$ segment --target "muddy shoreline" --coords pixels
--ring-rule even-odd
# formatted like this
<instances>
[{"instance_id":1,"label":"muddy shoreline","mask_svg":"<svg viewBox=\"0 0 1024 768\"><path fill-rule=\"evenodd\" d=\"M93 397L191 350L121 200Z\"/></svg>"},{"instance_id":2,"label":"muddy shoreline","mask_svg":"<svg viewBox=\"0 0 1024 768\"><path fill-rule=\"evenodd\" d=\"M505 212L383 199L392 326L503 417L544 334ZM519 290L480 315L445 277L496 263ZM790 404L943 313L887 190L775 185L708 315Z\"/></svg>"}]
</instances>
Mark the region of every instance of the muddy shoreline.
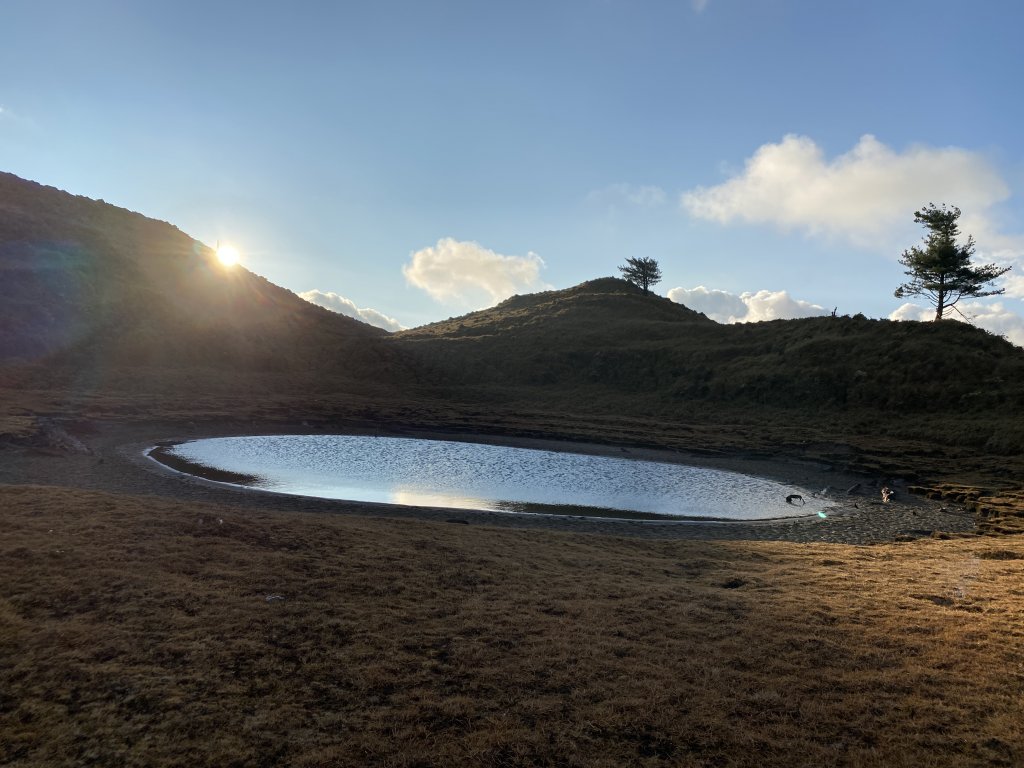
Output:
<instances>
[{"instance_id":1,"label":"muddy shoreline","mask_svg":"<svg viewBox=\"0 0 1024 768\"><path fill-rule=\"evenodd\" d=\"M961 506L939 503L909 494L897 481L897 501L883 506L875 488L889 479L836 470L819 462L769 458L717 451L694 452L545 438L446 431L405 426L338 425L335 429L313 428L301 422L240 425L237 421L216 420L200 423L95 423L74 437L84 445L84 451L60 451L8 446L1 451L0 483L50 485L93 489L139 496L162 496L199 503L208 502L269 511L294 511L429 520L475 525L663 539L816 541L855 544L869 544L969 532L975 529L973 514ZM152 446L206 437L269 434L307 434L324 431L457 440L688 464L761 476L810 489L831 487L831 498L839 503L824 520L816 516L778 520L717 522L686 520L647 521L613 520L562 515L528 515L318 499L261 492L186 475L162 465L144 455ZM859 482L865 494L846 496L846 490Z\"/></svg>"}]
</instances>

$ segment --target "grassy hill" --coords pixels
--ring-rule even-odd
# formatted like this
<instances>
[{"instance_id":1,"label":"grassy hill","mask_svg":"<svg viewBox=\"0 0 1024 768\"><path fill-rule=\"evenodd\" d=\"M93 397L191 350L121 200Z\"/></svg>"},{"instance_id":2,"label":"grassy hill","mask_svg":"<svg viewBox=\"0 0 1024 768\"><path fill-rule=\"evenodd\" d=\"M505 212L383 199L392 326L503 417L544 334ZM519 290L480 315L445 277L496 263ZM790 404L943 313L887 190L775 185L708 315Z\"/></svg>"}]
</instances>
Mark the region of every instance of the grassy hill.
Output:
<instances>
[{"instance_id":1,"label":"grassy hill","mask_svg":"<svg viewBox=\"0 0 1024 768\"><path fill-rule=\"evenodd\" d=\"M170 225L113 206L0 173L0 365L23 386L49 388L56 386L79 387L84 379L92 392L114 391L143 394L152 389L193 393L238 390L254 394L315 388L321 379L362 381L389 367L389 352L378 343L387 333L358 321L315 306L239 266L222 267L212 250Z\"/></svg>"},{"instance_id":2,"label":"grassy hill","mask_svg":"<svg viewBox=\"0 0 1024 768\"><path fill-rule=\"evenodd\" d=\"M509 299L493 308L397 334L393 340L463 384L550 388L573 397L581 391L620 393L651 407L693 402L745 404L777 408L842 410L866 408L889 414L910 414L946 411L973 413L1004 409L1009 413L1024 406L1024 351L1001 338L961 322L929 323L871 320L862 316L820 317L723 326L670 300L643 293L629 282L606 277L568 289Z\"/></svg>"},{"instance_id":3,"label":"grassy hill","mask_svg":"<svg viewBox=\"0 0 1024 768\"><path fill-rule=\"evenodd\" d=\"M952 472L966 452L998 458L998 471L1021 477L1024 436L1024 351L999 337L961 322L928 323L873 320L862 317L821 317L724 326L662 297L647 295L622 280L606 277L570 289L514 298L486 310L397 334L388 342L403 347L454 401L497 403L523 411L542 411L565 420L601 422L610 429L609 419L633 421L632 440L671 444L676 437L689 448L716 430L718 440L731 431L729 446L767 451L808 453L802 446L824 442L821 458L836 460L833 443L851 446L859 453L881 452L881 463L911 468L942 463ZM699 426L698 437L684 437Z\"/></svg>"}]
</instances>

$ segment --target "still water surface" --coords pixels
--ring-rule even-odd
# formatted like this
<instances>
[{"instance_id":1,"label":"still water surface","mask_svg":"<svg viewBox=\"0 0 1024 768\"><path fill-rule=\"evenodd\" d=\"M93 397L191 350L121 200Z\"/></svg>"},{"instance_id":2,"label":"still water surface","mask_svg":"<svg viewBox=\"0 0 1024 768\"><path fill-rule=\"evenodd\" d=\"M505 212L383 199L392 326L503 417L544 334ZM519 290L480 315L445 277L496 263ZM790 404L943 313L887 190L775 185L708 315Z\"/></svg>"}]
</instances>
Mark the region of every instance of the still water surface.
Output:
<instances>
[{"instance_id":1,"label":"still water surface","mask_svg":"<svg viewBox=\"0 0 1024 768\"><path fill-rule=\"evenodd\" d=\"M203 439L175 446L170 452L193 463L259 478L250 486L269 491L336 499L513 512L537 512L618 517L667 518L690 517L742 520L802 516L828 506L819 502L803 507L786 504L786 495L798 492L810 501L809 492L762 478L732 472L674 464L473 443L405 438L338 435L286 435Z\"/></svg>"}]
</instances>

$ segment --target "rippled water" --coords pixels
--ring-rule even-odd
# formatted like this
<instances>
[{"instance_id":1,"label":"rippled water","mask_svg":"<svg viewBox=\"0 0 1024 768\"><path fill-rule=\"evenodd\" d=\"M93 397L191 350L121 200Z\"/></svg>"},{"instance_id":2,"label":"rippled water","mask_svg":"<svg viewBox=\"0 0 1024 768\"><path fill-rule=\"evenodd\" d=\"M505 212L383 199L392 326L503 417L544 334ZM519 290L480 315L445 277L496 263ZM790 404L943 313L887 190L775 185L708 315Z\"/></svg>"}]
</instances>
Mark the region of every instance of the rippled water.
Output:
<instances>
[{"instance_id":1,"label":"rippled water","mask_svg":"<svg viewBox=\"0 0 1024 768\"><path fill-rule=\"evenodd\" d=\"M823 508L824 504L802 507L787 504L784 497L795 492L810 497L806 491L761 478L726 471L655 462L450 441L339 435L287 435L203 439L175 446L170 453L205 466L259 477L252 487L278 492L337 499L514 512L532 512L637 517L696 517L741 520L801 516Z\"/></svg>"}]
</instances>

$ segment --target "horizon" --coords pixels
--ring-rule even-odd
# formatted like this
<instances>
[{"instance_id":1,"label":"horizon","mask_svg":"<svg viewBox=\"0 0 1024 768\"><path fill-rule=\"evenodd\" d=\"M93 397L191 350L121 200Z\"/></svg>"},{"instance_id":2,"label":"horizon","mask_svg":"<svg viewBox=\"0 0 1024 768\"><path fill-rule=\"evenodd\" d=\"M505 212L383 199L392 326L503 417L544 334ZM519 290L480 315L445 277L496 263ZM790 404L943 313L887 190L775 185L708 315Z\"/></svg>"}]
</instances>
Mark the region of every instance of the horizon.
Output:
<instances>
[{"instance_id":1,"label":"horizon","mask_svg":"<svg viewBox=\"0 0 1024 768\"><path fill-rule=\"evenodd\" d=\"M783 1L739 9L718 0L656 4L639 13L625 2L579 0L553 7L540 4L484 9L459 1L428 9L412 3L285 12L263 3L205 8L189 1L171 9L127 8L111 1L87 10L66 2L12 4L0 13L15 34L1 55L7 77L0 76L0 169L169 222L203 242L233 245L243 266L296 293L382 327L414 327L492 305L512 294L567 287L610 274L631 255L655 258L665 275L655 291L724 322L832 313L917 320L933 314L924 301L904 302L891 295L904 276L897 259L924 236L912 215L930 201L963 209L962 230L978 240L977 260L1015 267L998 285L1006 294L963 304L976 324L1024 346L1024 144L1014 129L1024 109L1008 95L1024 58L1014 38L1024 10L998 2L970 15L953 2L895 8L870 2L854 10ZM961 57L934 61L934 41L954 34Z\"/></svg>"}]
</instances>

